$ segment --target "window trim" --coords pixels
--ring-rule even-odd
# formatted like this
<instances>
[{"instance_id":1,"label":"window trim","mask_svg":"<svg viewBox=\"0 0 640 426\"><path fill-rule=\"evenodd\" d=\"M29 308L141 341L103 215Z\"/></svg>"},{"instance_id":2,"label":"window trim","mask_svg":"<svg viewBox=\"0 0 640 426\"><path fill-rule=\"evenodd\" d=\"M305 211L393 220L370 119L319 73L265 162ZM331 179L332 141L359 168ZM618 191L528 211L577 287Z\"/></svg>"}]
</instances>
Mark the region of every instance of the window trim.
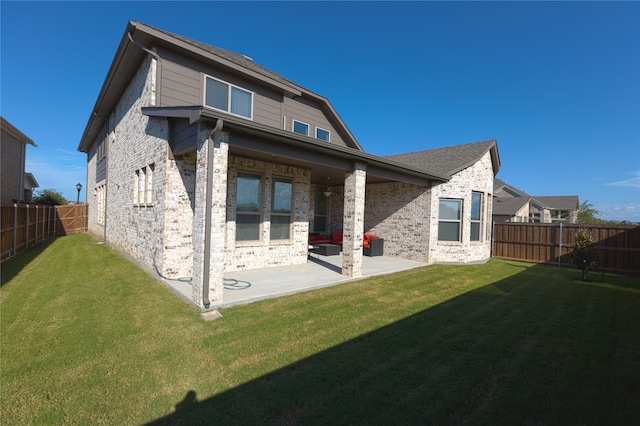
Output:
<instances>
[{"instance_id":1,"label":"window trim","mask_svg":"<svg viewBox=\"0 0 640 426\"><path fill-rule=\"evenodd\" d=\"M438 204L438 242L456 243L460 243L462 240L462 228L463 216L464 200L460 198L453 198L443 197L438 199ZM451 219L444 219L441 217L442 211L440 203L443 201L457 201L459 204L459 219L455 220ZM447 240L441 239L440 228L440 223L458 223L458 240Z\"/></svg>"},{"instance_id":2,"label":"window trim","mask_svg":"<svg viewBox=\"0 0 640 426\"><path fill-rule=\"evenodd\" d=\"M322 140L323 141L330 142L330 137L331 133L330 130L329 130L316 126L315 135L316 139ZM327 133L327 138L326 140L318 137L318 132L319 130L323 131Z\"/></svg>"},{"instance_id":3,"label":"window trim","mask_svg":"<svg viewBox=\"0 0 640 426\"><path fill-rule=\"evenodd\" d=\"M254 92L220 79L209 75L204 73L203 98L203 105L208 108L218 111L221 111L230 114L234 116L241 117L249 120L253 120L255 94ZM226 85L227 85L227 109L225 110L206 104L207 94L207 79L210 79ZM249 94L251 98L250 112L250 116L248 117L244 115L235 113L231 111L232 93L232 88L235 88Z\"/></svg>"},{"instance_id":4,"label":"window trim","mask_svg":"<svg viewBox=\"0 0 640 426\"><path fill-rule=\"evenodd\" d=\"M292 132L306 136L309 136L310 126L308 123L303 122L299 120L293 119L292 122ZM306 126L306 133L301 133L296 131L295 128L295 124L298 123Z\"/></svg>"}]
</instances>

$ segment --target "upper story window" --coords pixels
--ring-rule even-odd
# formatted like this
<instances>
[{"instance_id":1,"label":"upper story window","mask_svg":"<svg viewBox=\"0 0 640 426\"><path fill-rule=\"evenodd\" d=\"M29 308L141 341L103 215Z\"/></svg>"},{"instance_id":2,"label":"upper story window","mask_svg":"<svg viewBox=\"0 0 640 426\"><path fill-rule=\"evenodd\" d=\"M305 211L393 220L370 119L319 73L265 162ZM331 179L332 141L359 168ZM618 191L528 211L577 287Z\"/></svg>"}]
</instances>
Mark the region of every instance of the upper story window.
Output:
<instances>
[{"instance_id":1,"label":"upper story window","mask_svg":"<svg viewBox=\"0 0 640 426\"><path fill-rule=\"evenodd\" d=\"M296 120L293 120L293 132L301 134L307 136L309 136L309 124L304 123Z\"/></svg>"},{"instance_id":2,"label":"upper story window","mask_svg":"<svg viewBox=\"0 0 640 426\"><path fill-rule=\"evenodd\" d=\"M461 237L461 225L462 203L462 199L440 199L439 204L439 215L438 238L439 241L450 241L459 242Z\"/></svg>"},{"instance_id":3,"label":"upper story window","mask_svg":"<svg viewBox=\"0 0 640 426\"><path fill-rule=\"evenodd\" d=\"M205 105L220 110L247 118L252 120L252 115L253 93L238 87L207 76L205 79Z\"/></svg>"},{"instance_id":4,"label":"upper story window","mask_svg":"<svg viewBox=\"0 0 640 426\"><path fill-rule=\"evenodd\" d=\"M316 128L316 138L321 140L329 142L330 138L330 131L317 127Z\"/></svg>"}]
</instances>

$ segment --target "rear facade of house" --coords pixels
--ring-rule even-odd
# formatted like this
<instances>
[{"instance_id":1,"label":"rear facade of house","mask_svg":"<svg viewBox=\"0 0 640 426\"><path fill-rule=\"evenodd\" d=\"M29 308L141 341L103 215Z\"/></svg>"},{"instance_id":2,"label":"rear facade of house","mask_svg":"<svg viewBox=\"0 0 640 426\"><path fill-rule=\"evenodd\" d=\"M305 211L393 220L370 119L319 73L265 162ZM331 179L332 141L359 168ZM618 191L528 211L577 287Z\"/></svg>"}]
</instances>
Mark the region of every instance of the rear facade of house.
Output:
<instances>
[{"instance_id":1,"label":"rear facade of house","mask_svg":"<svg viewBox=\"0 0 640 426\"><path fill-rule=\"evenodd\" d=\"M432 171L400 159L378 157L364 152L328 100L258 65L249 58L135 22L129 22L78 148L87 154L87 179L90 232L129 256L152 273L171 278L192 277L193 303L204 310L222 301L224 272L299 264L307 261L310 233L343 232L343 274L357 278L362 272L362 234L371 232L385 239L384 255L428 262L483 262L490 257L491 192L499 164L495 140L472 145L476 159L460 168L453 157L449 169Z\"/></svg>"}]
</instances>

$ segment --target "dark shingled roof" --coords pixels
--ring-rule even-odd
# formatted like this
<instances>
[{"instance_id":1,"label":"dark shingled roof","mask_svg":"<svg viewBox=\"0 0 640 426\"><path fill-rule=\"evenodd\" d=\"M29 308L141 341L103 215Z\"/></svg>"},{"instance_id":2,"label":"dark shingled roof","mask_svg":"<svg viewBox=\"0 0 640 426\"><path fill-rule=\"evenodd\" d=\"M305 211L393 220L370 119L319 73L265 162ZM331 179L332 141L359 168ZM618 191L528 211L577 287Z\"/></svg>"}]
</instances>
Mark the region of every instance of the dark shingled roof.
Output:
<instances>
[{"instance_id":1,"label":"dark shingled roof","mask_svg":"<svg viewBox=\"0 0 640 426\"><path fill-rule=\"evenodd\" d=\"M579 198L576 194L576 196L534 196L533 198L537 201L541 203L546 207L551 209L562 210L574 210L579 208Z\"/></svg>"},{"instance_id":2,"label":"dark shingled roof","mask_svg":"<svg viewBox=\"0 0 640 426\"><path fill-rule=\"evenodd\" d=\"M483 155L496 146L496 140L486 141L454 146L389 156L384 156L386 158L424 169L433 172L446 175L452 175L476 163ZM496 147L496 157L494 160L494 175L500 166Z\"/></svg>"},{"instance_id":3,"label":"dark shingled roof","mask_svg":"<svg viewBox=\"0 0 640 426\"><path fill-rule=\"evenodd\" d=\"M493 215L513 215L517 212L529 202L529 198L521 197L517 197L513 198L509 197L498 197L493 199Z\"/></svg>"},{"instance_id":4,"label":"dark shingled roof","mask_svg":"<svg viewBox=\"0 0 640 426\"><path fill-rule=\"evenodd\" d=\"M530 197L531 199L531 196L525 192L499 179L495 178L494 181L494 193L498 191L501 188L507 188L508 190L507 192L513 193L520 197Z\"/></svg>"}]
</instances>

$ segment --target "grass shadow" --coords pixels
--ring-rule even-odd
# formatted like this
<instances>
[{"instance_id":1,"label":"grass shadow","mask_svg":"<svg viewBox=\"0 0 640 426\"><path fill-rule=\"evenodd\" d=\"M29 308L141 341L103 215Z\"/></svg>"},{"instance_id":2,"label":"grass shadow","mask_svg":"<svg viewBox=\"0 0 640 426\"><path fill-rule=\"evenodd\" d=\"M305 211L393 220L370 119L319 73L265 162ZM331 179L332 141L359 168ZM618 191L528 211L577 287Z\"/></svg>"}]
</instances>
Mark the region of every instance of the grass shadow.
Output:
<instances>
[{"instance_id":1,"label":"grass shadow","mask_svg":"<svg viewBox=\"0 0 640 426\"><path fill-rule=\"evenodd\" d=\"M53 238L40 244L37 246L19 255L15 258L10 259L2 263L0 274L0 287L1 287L8 283L26 267L30 263L47 249L57 238Z\"/></svg>"},{"instance_id":2,"label":"grass shadow","mask_svg":"<svg viewBox=\"0 0 640 426\"><path fill-rule=\"evenodd\" d=\"M640 346L631 339L639 337L637 306L640 298L613 286L595 286L572 282L572 275L553 267L536 264L508 278L456 297L387 326L368 333L199 402L193 389L185 390L185 398L175 406L175 412L147 424L153 425L198 424L471 424L638 424L640 418ZM595 313L591 307L603 300L627 305L617 312ZM624 318L623 311L635 316Z\"/></svg>"}]
</instances>

